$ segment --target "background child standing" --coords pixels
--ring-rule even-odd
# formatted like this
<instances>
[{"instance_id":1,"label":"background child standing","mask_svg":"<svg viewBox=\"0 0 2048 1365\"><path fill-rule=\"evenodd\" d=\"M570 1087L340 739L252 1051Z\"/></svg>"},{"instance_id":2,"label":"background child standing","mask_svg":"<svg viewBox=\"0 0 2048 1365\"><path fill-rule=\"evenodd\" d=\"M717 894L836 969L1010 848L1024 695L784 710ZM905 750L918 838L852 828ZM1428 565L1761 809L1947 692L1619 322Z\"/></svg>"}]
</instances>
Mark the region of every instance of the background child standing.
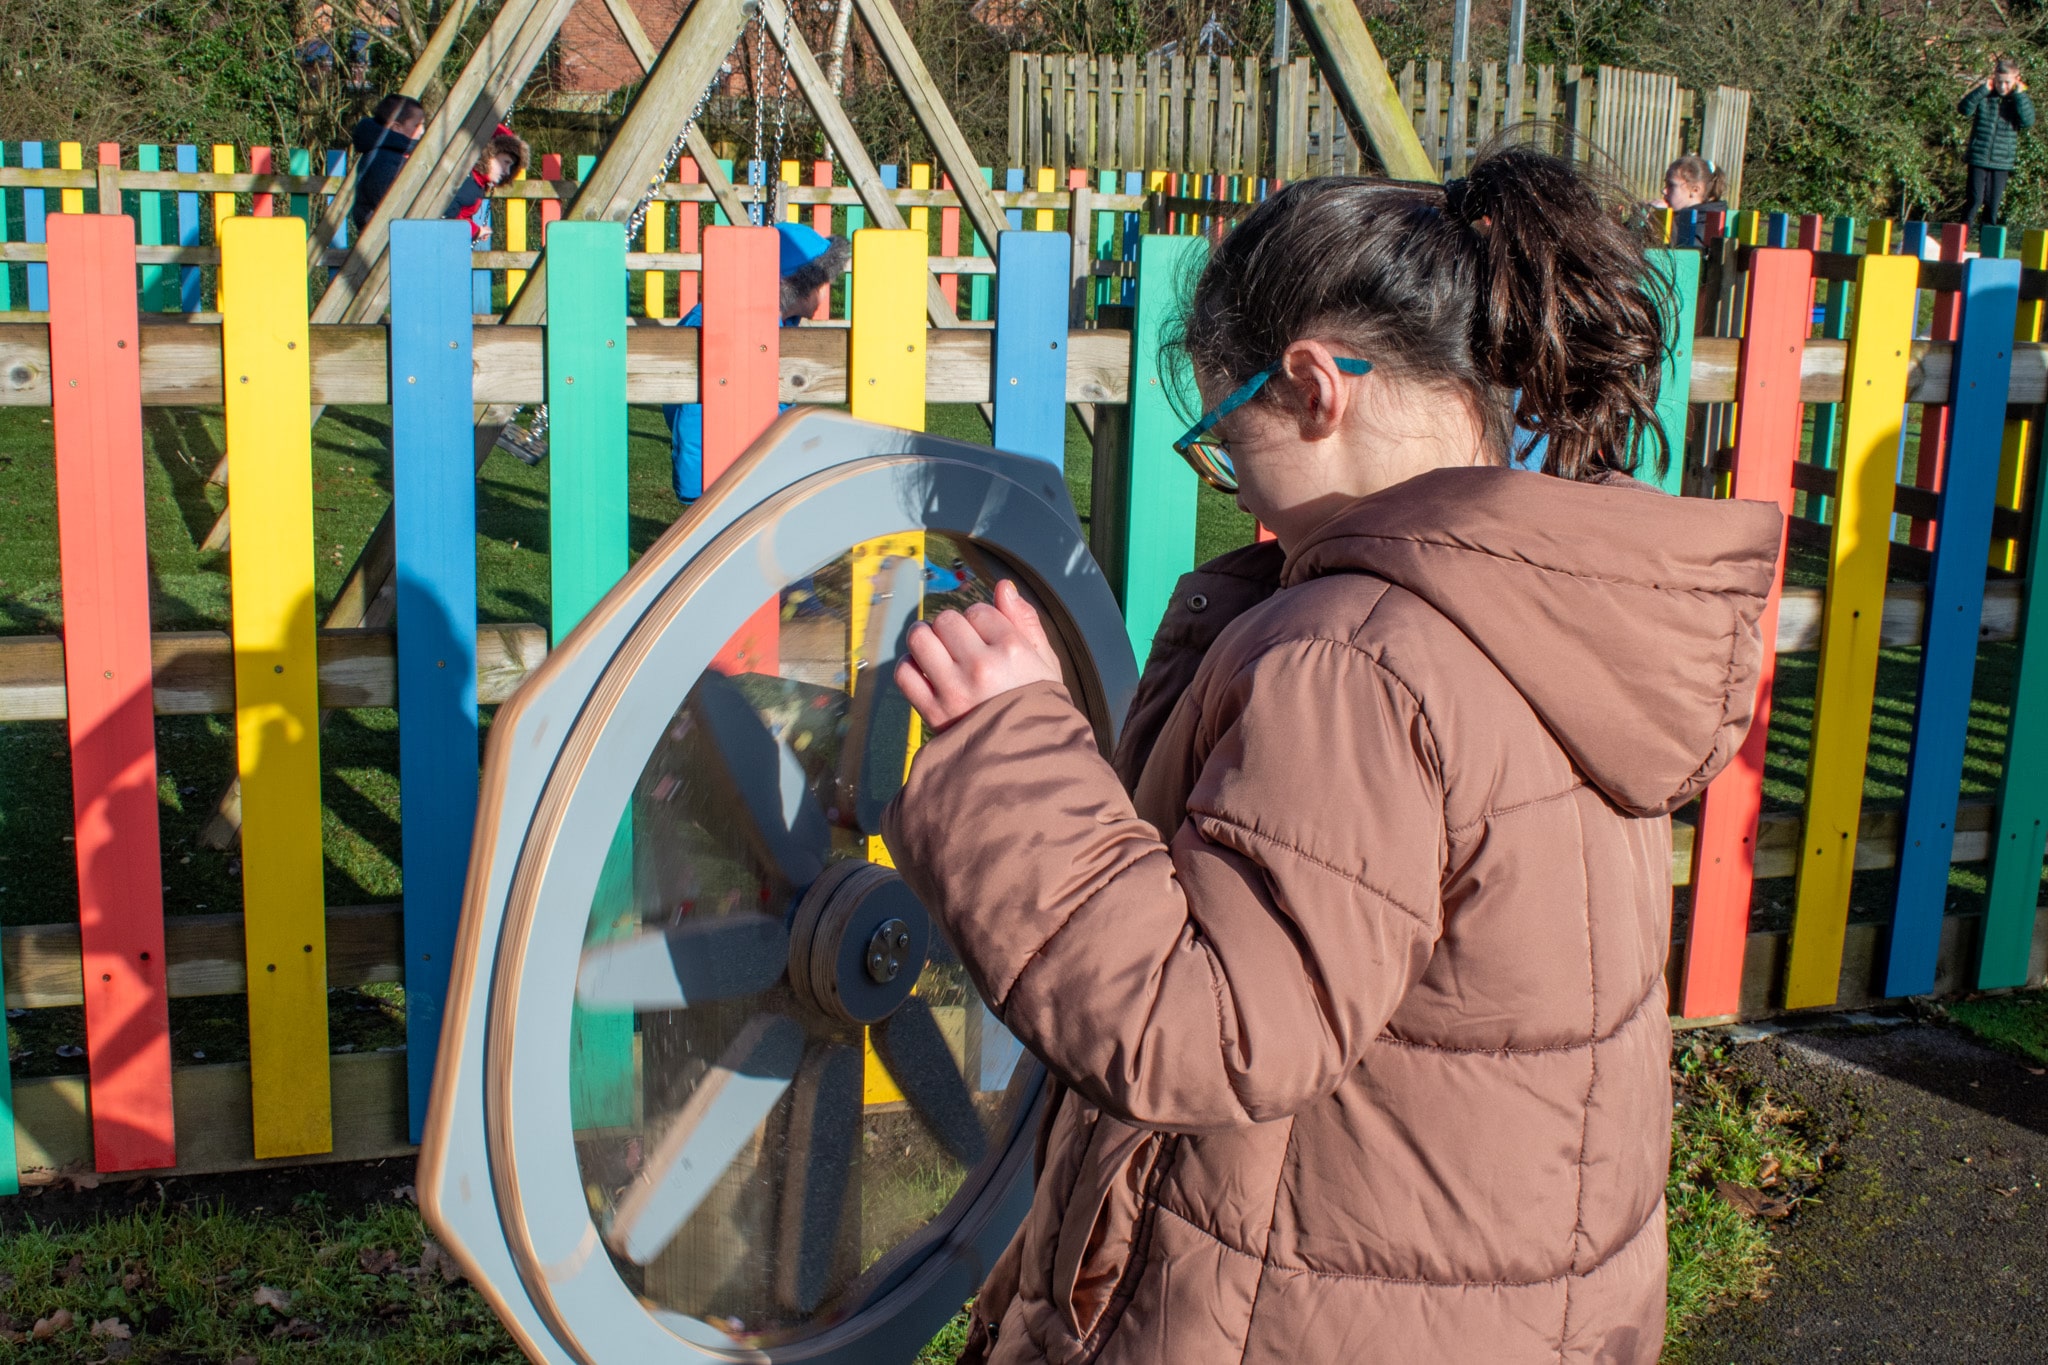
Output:
<instances>
[{"instance_id":1,"label":"background child standing","mask_svg":"<svg viewBox=\"0 0 2048 1365\"><path fill-rule=\"evenodd\" d=\"M1972 120L1965 158L1968 164L1967 206L1962 220L1966 226L1976 223L1981 208L1983 225L2001 222L2001 205L2007 181L2015 165L2019 134L2033 127L2035 110L2016 62L2002 57L1996 61L1992 74L1976 85L1959 101L1959 112Z\"/></svg>"}]
</instances>

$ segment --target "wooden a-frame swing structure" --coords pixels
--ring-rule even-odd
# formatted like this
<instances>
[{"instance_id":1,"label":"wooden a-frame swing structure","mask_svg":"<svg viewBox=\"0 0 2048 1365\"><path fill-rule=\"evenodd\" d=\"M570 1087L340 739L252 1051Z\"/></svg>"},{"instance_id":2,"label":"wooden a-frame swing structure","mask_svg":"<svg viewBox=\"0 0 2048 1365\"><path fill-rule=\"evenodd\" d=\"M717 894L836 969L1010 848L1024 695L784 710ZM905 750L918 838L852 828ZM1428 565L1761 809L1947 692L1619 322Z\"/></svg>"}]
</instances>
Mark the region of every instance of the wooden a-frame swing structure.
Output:
<instances>
[{"instance_id":1,"label":"wooden a-frame swing structure","mask_svg":"<svg viewBox=\"0 0 2048 1365\"><path fill-rule=\"evenodd\" d=\"M668 170L678 133L720 209L735 224L749 220L748 202L773 195L772 184L741 195L692 117L750 23L758 23L786 62L787 78L807 104L875 227L900 230L906 224L808 40L782 0L694 0L664 45L656 46L627 0L603 0L646 74L620 126L561 212L565 220L625 222L633 216L654 179ZM389 305L389 233L396 219L440 216L498 123L502 123L577 0L506 0L426 123L412 153L310 313L313 324L377 324ZM1392 177L1433 181L1438 175L1403 110L1396 88L1353 0L1290 0L1302 33L1349 119ZM995 259L1006 222L1001 204L980 177L978 162L890 0L851 0L881 60L900 89L977 234ZM367 540L322 623L328 629L383 626L393 618L394 547L391 515L387 509ZM479 0L457 0L443 16L400 91L417 96L426 93ZM546 321L545 240L538 257L498 322L534 326ZM353 169L308 237L308 271L320 268L353 203ZM476 408L475 460L479 468L516 412L510 405L488 404ZM230 786L201 839L219 848L233 842L240 824L238 787ZM933 328L958 325L935 280L927 277L927 309ZM229 514L223 512L207 542L211 549L228 545Z\"/></svg>"}]
</instances>

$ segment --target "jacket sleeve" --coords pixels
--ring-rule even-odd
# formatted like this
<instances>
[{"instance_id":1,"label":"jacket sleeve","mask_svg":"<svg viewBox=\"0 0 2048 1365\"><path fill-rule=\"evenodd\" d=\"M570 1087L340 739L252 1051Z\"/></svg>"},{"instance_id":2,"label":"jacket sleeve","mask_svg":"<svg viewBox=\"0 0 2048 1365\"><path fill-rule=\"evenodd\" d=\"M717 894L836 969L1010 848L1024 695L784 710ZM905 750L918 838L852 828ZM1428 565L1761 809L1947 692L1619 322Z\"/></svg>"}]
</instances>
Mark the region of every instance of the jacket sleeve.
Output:
<instances>
[{"instance_id":1,"label":"jacket sleeve","mask_svg":"<svg viewBox=\"0 0 2048 1365\"><path fill-rule=\"evenodd\" d=\"M1957 107L1959 114L1966 116L1972 115L1986 96L1986 91L1982 83L1977 83L1960 100Z\"/></svg>"},{"instance_id":2,"label":"jacket sleeve","mask_svg":"<svg viewBox=\"0 0 2048 1365\"><path fill-rule=\"evenodd\" d=\"M485 196L486 190L471 176L465 176L453 195L449 207L444 213L443 218L470 218L475 208Z\"/></svg>"},{"instance_id":3,"label":"jacket sleeve","mask_svg":"<svg viewBox=\"0 0 2048 1365\"><path fill-rule=\"evenodd\" d=\"M2015 90L2010 99L2010 103L2014 122L2019 130L2024 131L2030 129L2035 124L2036 112L2028 92Z\"/></svg>"},{"instance_id":4,"label":"jacket sleeve","mask_svg":"<svg viewBox=\"0 0 2048 1365\"><path fill-rule=\"evenodd\" d=\"M1134 789L1162 729L1178 701L1191 684L1207 652L1228 625L1277 591L1285 555L1275 540L1235 549L1180 577L1154 638L1112 758L1112 765L1127 789Z\"/></svg>"},{"instance_id":5,"label":"jacket sleeve","mask_svg":"<svg viewBox=\"0 0 2048 1365\"><path fill-rule=\"evenodd\" d=\"M1331 1093L1360 1060L1428 961L1438 932L1445 829L1434 744L1412 695L1364 653L1341 641L1299 640L1271 648L1225 687L1222 713L1201 723L1206 758L1170 844L1137 814L1086 723L1054 684L1037 684L990 700L923 747L885 825L888 847L1006 1025L1060 1077L1105 1111L1130 1122L1177 1131L1216 1130L1282 1118Z\"/></svg>"}]
</instances>

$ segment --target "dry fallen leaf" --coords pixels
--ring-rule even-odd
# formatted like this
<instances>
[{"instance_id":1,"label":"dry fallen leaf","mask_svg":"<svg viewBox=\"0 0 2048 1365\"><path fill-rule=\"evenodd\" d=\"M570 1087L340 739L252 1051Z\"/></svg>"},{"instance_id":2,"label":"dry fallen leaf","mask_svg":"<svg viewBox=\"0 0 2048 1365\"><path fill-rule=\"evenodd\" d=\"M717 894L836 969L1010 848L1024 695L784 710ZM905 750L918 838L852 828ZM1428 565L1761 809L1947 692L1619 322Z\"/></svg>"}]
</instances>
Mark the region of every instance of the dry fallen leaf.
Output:
<instances>
[{"instance_id":1,"label":"dry fallen leaf","mask_svg":"<svg viewBox=\"0 0 2048 1365\"><path fill-rule=\"evenodd\" d=\"M242 1355L233 1358L229 1365L260 1365L258 1357L251 1355Z\"/></svg>"},{"instance_id":2,"label":"dry fallen leaf","mask_svg":"<svg viewBox=\"0 0 2048 1365\"><path fill-rule=\"evenodd\" d=\"M76 1253L63 1268L59 1270L57 1276L59 1283L69 1286L82 1276L84 1268L84 1258L82 1253Z\"/></svg>"},{"instance_id":3,"label":"dry fallen leaf","mask_svg":"<svg viewBox=\"0 0 2048 1365\"><path fill-rule=\"evenodd\" d=\"M1775 1157L1769 1157L1761 1164L1756 1181L1757 1188L1767 1188L1776 1182L1781 1166L1780 1161Z\"/></svg>"},{"instance_id":4,"label":"dry fallen leaf","mask_svg":"<svg viewBox=\"0 0 2048 1365\"><path fill-rule=\"evenodd\" d=\"M360 1251L358 1257L359 1264L365 1273L376 1275L390 1274L398 1268L400 1258L396 1251L388 1249L365 1248Z\"/></svg>"},{"instance_id":5,"label":"dry fallen leaf","mask_svg":"<svg viewBox=\"0 0 2048 1365\"><path fill-rule=\"evenodd\" d=\"M65 1309L57 1309L50 1317L41 1318L33 1325L32 1336L38 1340L48 1340L59 1332L69 1330L74 1324L74 1318L71 1312Z\"/></svg>"},{"instance_id":6,"label":"dry fallen leaf","mask_svg":"<svg viewBox=\"0 0 2048 1365\"><path fill-rule=\"evenodd\" d=\"M394 1188L391 1192L391 1198L410 1204L416 1203L416 1189L411 1183Z\"/></svg>"},{"instance_id":7,"label":"dry fallen leaf","mask_svg":"<svg viewBox=\"0 0 2048 1365\"><path fill-rule=\"evenodd\" d=\"M289 1312L292 1296L287 1292L268 1286L259 1286L252 1297L252 1304L257 1307L267 1307L281 1313Z\"/></svg>"},{"instance_id":8,"label":"dry fallen leaf","mask_svg":"<svg viewBox=\"0 0 2048 1365\"><path fill-rule=\"evenodd\" d=\"M1767 1195L1761 1190L1734 1182L1722 1180L1716 1183L1716 1193L1729 1205L1745 1215L1753 1218L1780 1219L1791 1213L1791 1201L1782 1197Z\"/></svg>"},{"instance_id":9,"label":"dry fallen leaf","mask_svg":"<svg viewBox=\"0 0 2048 1365\"><path fill-rule=\"evenodd\" d=\"M445 1282L454 1282L462 1278L460 1266L435 1241L428 1239L424 1244L420 1267L424 1271L437 1271Z\"/></svg>"},{"instance_id":10,"label":"dry fallen leaf","mask_svg":"<svg viewBox=\"0 0 2048 1365\"><path fill-rule=\"evenodd\" d=\"M99 1338L126 1340L132 1337L132 1329L118 1318L108 1318L91 1324L90 1335Z\"/></svg>"},{"instance_id":11,"label":"dry fallen leaf","mask_svg":"<svg viewBox=\"0 0 2048 1365\"><path fill-rule=\"evenodd\" d=\"M270 1333L271 1339L298 1339L302 1340L316 1338L321 1334L316 1326L302 1319L295 1317L274 1327Z\"/></svg>"}]
</instances>

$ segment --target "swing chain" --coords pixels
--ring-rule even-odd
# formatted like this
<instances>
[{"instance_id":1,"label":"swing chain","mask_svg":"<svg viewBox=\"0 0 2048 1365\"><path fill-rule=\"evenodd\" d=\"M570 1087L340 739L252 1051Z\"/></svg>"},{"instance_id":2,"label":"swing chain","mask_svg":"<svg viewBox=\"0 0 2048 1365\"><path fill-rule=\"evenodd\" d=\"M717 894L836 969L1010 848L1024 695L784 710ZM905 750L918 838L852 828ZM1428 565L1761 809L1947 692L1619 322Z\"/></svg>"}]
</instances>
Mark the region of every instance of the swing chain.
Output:
<instances>
[{"instance_id":1,"label":"swing chain","mask_svg":"<svg viewBox=\"0 0 2048 1365\"><path fill-rule=\"evenodd\" d=\"M643 225L648 208L669 178L687 146L689 134L719 83L715 76L700 94L694 107L667 151L660 167L652 176L628 219L626 236L629 244L637 238ZM721 77L728 68L726 62L722 62L719 71Z\"/></svg>"}]
</instances>

